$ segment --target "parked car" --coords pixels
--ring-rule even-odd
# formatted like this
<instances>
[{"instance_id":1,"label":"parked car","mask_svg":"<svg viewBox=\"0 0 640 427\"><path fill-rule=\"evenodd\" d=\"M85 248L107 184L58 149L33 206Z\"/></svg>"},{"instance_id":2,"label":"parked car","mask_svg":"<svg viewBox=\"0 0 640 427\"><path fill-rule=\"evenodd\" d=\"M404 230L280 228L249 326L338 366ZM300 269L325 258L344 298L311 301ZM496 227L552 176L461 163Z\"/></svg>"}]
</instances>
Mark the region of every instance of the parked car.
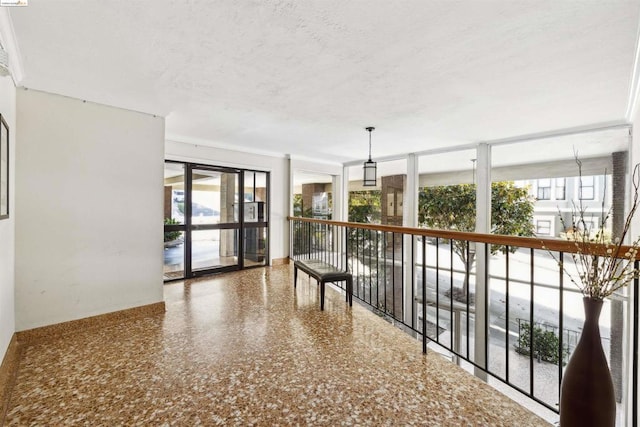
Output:
<instances>
[{"instance_id":1,"label":"parked car","mask_svg":"<svg viewBox=\"0 0 640 427\"><path fill-rule=\"evenodd\" d=\"M183 203L184 201L184 191L182 190L173 190L173 201L177 203Z\"/></svg>"},{"instance_id":2,"label":"parked car","mask_svg":"<svg viewBox=\"0 0 640 427\"><path fill-rule=\"evenodd\" d=\"M219 216L219 211L213 209L209 207L196 203L192 203L192 216Z\"/></svg>"}]
</instances>

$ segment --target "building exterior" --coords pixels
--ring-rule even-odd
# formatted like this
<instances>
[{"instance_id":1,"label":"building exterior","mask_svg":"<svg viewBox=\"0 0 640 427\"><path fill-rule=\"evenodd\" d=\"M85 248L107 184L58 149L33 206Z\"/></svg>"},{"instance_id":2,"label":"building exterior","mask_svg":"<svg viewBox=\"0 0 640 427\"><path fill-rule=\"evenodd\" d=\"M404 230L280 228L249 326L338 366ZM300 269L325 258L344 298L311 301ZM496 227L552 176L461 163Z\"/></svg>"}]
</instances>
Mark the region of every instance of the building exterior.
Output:
<instances>
[{"instance_id":1,"label":"building exterior","mask_svg":"<svg viewBox=\"0 0 640 427\"><path fill-rule=\"evenodd\" d=\"M516 181L517 185L529 187L531 196L536 199L533 222L535 231L538 236L559 237L570 229L578 220L574 215L580 208L584 210L585 224L576 224L580 228L584 227L595 232L601 225L604 218L606 230L611 228L611 218L609 217L611 206L611 175L591 175L581 177L564 177L533 179Z\"/></svg>"}]
</instances>

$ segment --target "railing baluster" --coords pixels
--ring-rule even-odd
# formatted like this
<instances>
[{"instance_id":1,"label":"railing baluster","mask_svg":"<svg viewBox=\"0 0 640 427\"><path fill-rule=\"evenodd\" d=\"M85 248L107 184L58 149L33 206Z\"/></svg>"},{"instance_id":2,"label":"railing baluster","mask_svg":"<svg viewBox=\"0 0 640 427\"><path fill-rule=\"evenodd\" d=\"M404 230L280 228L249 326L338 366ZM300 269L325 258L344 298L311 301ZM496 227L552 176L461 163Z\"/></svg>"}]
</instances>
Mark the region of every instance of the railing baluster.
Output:
<instances>
[{"instance_id":1,"label":"railing baluster","mask_svg":"<svg viewBox=\"0 0 640 427\"><path fill-rule=\"evenodd\" d=\"M379 263L379 259L380 245L379 240L380 232L376 230L376 307L379 307L379 294L380 280Z\"/></svg>"},{"instance_id":2,"label":"railing baluster","mask_svg":"<svg viewBox=\"0 0 640 427\"><path fill-rule=\"evenodd\" d=\"M327 237L327 228L326 224L322 224L321 226L323 242L322 253L323 261L327 263L327 250L328 246Z\"/></svg>"},{"instance_id":3,"label":"railing baluster","mask_svg":"<svg viewBox=\"0 0 640 427\"><path fill-rule=\"evenodd\" d=\"M396 316L395 309L395 297L396 279L395 281L396 275L396 233L392 231L392 265L391 269L392 271L391 278L392 294L391 299L392 315L395 319Z\"/></svg>"},{"instance_id":4,"label":"railing baluster","mask_svg":"<svg viewBox=\"0 0 640 427\"><path fill-rule=\"evenodd\" d=\"M465 297L466 301L466 312L465 316L466 324L466 358L470 360L470 296L470 279L469 281L470 273L470 245L468 240L465 245L466 259L465 277L466 285L466 293ZM479 327L476 321L475 328ZM475 356L474 359L475 362Z\"/></svg>"},{"instance_id":5,"label":"railing baluster","mask_svg":"<svg viewBox=\"0 0 640 427\"><path fill-rule=\"evenodd\" d=\"M427 352L427 317L426 313L427 299L426 288L427 284L426 269L426 239L427 238L423 237L422 242L422 322L423 344L423 353Z\"/></svg>"},{"instance_id":6,"label":"railing baluster","mask_svg":"<svg viewBox=\"0 0 640 427\"><path fill-rule=\"evenodd\" d=\"M558 400L560 395L563 372L564 352L564 342L563 338L564 334L564 308L563 304L564 290L563 288L564 284L564 268L563 259L564 253L560 252L558 256L559 262L559 337L558 378Z\"/></svg>"},{"instance_id":7,"label":"railing baluster","mask_svg":"<svg viewBox=\"0 0 640 427\"><path fill-rule=\"evenodd\" d=\"M439 282L440 273L439 258L440 260L439 253L439 246L440 238L436 238L436 246L435 250L436 256L436 304L436 342L440 344L439 335L440 324L439 320L440 314Z\"/></svg>"},{"instance_id":8,"label":"railing baluster","mask_svg":"<svg viewBox=\"0 0 640 427\"><path fill-rule=\"evenodd\" d=\"M327 227L329 236L328 235L329 243L329 256L331 261L331 265L333 265L337 267L339 267L335 254L336 254L336 250L335 243L333 239L334 227L333 225L330 225Z\"/></svg>"},{"instance_id":9,"label":"railing baluster","mask_svg":"<svg viewBox=\"0 0 640 427\"><path fill-rule=\"evenodd\" d=\"M638 386L637 382L638 378L638 363L639 339L638 335L639 319L639 287L638 285L639 281L637 277L634 279L633 298L633 360L632 367L633 365L632 388L632 413L633 427L637 427L638 423ZM636 260L634 263L634 268L638 271L640 267L640 263Z\"/></svg>"},{"instance_id":10,"label":"railing baluster","mask_svg":"<svg viewBox=\"0 0 640 427\"><path fill-rule=\"evenodd\" d=\"M313 237L312 230L312 223L308 223L308 232L309 236L308 243L307 258L310 258L311 256L312 244L312 235Z\"/></svg>"},{"instance_id":11,"label":"railing baluster","mask_svg":"<svg viewBox=\"0 0 640 427\"><path fill-rule=\"evenodd\" d=\"M360 290L362 283L362 268L360 244L360 239L361 229L355 229L356 240L356 256L357 268L358 270L356 284L357 282L357 294L358 298L361 298L360 294Z\"/></svg>"},{"instance_id":12,"label":"railing baluster","mask_svg":"<svg viewBox=\"0 0 640 427\"><path fill-rule=\"evenodd\" d=\"M411 325L413 330L417 326L415 325L416 315L414 307L415 307L415 274L416 276L415 261L416 258L415 253L415 239L417 238L412 235L411 238L411 288Z\"/></svg>"},{"instance_id":13,"label":"railing baluster","mask_svg":"<svg viewBox=\"0 0 640 427\"><path fill-rule=\"evenodd\" d=\"M383 252L384 260L383 264L384 272L384 310L386 314L387 308L387 292L388 272L387 247L387 233L385 233L384 236L384 248Z\"/></svg>"},{"instance_id":14,"label":"railing baluster","mask_svg":"<svg viewBox=\"0 0 640 427\"><path fill-rule=\"evenodd\" d=\"M454 339L454 334L455 322L460 322L460 319L454 319L453 303L454 297L454 281L453 274L454 276L453 265L453 240L450 240L449 250L450 260L450 269L449 273L450 279L450 344L454 352L457 356L460 352L460 349L456 347ZM456 332L458 332L460 328L457 328ZM458 338L456 335L455 339L458 340Z\"/></svg>"},{"instance_id":15,"label":"railing baluster","mask_svg":"<svg viewBox=\"0 0 640 427\"><path fill-rule=\"evenodd\" d=\"M369 230L368 237L369 243L368 260L367 264L369 275L369 304L371 305L372 301L373 283L373 275L372 260L373 258L372 254L373 246L372 230Z\"/></svg>"},{"instance_id":16,"label":"railing baluster","mask_svg":"<svg viewBox=\"0 0 640 427\"><path fill-rule=\"evenodd\" d=\"M510 350L509 341L510 314L509 301L509 284L510 286L509 277L510 277L509 270L509 259L510 247L507 245L505 253L505 299L506 297L505 306L506 317L505 324L505 367L506 371L505 376L506 381L509 382L509 348Z\"/></svg>"},{"instance_id":17,"label":"railing baluster","mask_svg":"<svg viewBox=\"0 0 640 427\"><path fill-rule=\"evenodd\" d=\"M343 248L345 253L344 262L346 263L345 268L345 269L349 269L349 248L348 239L349 227L345 225L344 230L344 248Z\"/></svg>"},{"instance_id":18,"label":"railing baluster","mask_svg":"<svg viewBox=\"0 0 640 427\"><path fill-rule=\"evenodd\" d=\"M530 320L529 324L530 332L530 338L529 342L530 346L530 357L529 380L530 395L533 396L534 394L534 350L535 346L534 327L534 259L534 250L532 247L530 250Z\"/></svg>"},{"instance_id":19,"label":"railing baluster","mask_svg":"<svg viewBox=\"0 0 640 427\"><path fill-rule=\"evenodd\" d=\"M484 297L484 306L485 310L484 323L484 334L485 338L484 351L484 356L485 370L490 373L489 364L489 351L490 345L489 322L490 313L489 300L490 285L489 272L489 264L490 246L485 243L484 253L487 255L484 258L485 267L484 270L484 283L486 284L485 288ZM477 306L477 300L476 302L476 308Z\"/></svg>"}]
</instances>

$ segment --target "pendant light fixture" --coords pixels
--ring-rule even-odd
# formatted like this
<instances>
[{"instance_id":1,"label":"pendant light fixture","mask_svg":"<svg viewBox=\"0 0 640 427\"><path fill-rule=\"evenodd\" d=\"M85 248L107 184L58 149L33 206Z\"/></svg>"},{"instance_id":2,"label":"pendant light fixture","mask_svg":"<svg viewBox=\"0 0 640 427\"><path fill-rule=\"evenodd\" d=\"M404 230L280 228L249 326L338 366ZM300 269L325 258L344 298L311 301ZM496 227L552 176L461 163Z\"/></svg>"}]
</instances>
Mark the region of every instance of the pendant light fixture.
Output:
<instances>
[{"instance_id":1,"label":"pendant light fixture","mask_svg":"<svg viewBox=\"0 0 640 427\"><path fill-rule=\"evenodd\" d=\"M371 132L376 128L372 127L367 127L365 128L369 133L369 156L368 160L364 163L363 170L364 173L363 178L363 186L377 186L376 172L377 168L376 162L373 162L371 158Z\"/></svg>"}]
</instances>

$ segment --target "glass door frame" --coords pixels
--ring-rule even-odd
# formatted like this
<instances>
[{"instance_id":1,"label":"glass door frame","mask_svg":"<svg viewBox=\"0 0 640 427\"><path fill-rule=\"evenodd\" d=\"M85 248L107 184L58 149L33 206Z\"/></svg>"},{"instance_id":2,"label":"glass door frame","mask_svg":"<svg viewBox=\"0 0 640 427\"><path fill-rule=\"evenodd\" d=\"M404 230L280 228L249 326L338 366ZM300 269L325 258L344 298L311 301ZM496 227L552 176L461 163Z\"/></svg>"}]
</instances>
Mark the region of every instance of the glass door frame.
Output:
<instances>
[{"instance_id":1,"label":"glass door frame","mask_svg":"<svg viewBox=\"0 0 640 427\"><path fill-rule=\"evenodd\" d=\"M270 207L270 173L265 171L210 165L171 160L165 160L165 164L169 163L182 165L184 172L184 219L183 224L164 225L164 232L180 231L184 233L184 252L183 256L184 274L182 278L173 278L164 281L167 282L188 279L222 272L261 267L270 265L269 248L270 233L269 229ZM193 206L193 170L209 171L236 174L238 182L237 191L238 216L237 221L213 224L193 224L192 210ZM231 229L236 230L236 248L235 253L238 261L232 265L193 270L192 259L193 239L192 232L202 230L228 230ZM246 172L265 174L266 178L265 186L266 190L264 213L264 218L260 221L245 221L245 196L244 178ZM256 265L245 265L245 241L246 231L262 227L266 230L266 244L264 250L264 263ZM253 196L255 201L255 183L254 181Z\"/></svg>"},{"instance_id":2,"label":"glass door frame","mask_svg":"<svg viewBox=\"0 0 640 427\"><path fill-rule=\"evenodd\" d=\"M243 245L242 239L239 237L242 229L241 223L243 203L240 203L243 173L240 169L185 163L185 225L186 229L185 236L185 276L188 271L191 277L197 277L222 272L239 270L243 268L241 256ZM236 192L239 208L239 216L237 221L212 224L193 224L193 195L194 171L202 171L217 172L235 175L237 185ZM237 245L235 250L236 258L236 263L230 265L206 267L197 269L193 268L193 233L197 231L206 231L208 230L220 230L220 242L222 239L222 230L236 230L236 239ZM231 205L231 209L235 208Z\"/></svg>"}]
</instances>

